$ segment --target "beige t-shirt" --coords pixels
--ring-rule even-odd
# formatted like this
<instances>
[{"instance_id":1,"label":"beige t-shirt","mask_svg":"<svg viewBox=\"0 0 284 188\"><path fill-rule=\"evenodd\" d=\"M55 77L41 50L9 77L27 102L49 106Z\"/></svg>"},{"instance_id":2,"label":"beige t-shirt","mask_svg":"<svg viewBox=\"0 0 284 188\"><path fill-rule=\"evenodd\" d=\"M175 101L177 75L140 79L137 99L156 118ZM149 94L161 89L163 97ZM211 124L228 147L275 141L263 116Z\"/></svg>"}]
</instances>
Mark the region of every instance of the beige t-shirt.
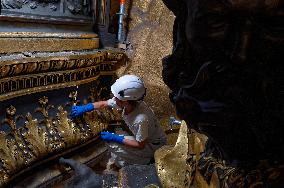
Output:
<instances>
[{"instance_id":1,"label":"beige t-shirt","mask_svg":"<svg viewBox=\"0 0 284 188\"><path fill-rule=\"evenodd\" d=\"M149 143L158 144L166 143L166 136L159 123L152 109L150 109L144 101L142 101L138 103L138 104L132 112L126 115L124 113L124 109L121 116L133 134L137 142L145 141L147 139ZM110 107L117 108L117 107L116 103L114 99L110 99L109 98L108 103Z\"/></svg>"}]
</instances>

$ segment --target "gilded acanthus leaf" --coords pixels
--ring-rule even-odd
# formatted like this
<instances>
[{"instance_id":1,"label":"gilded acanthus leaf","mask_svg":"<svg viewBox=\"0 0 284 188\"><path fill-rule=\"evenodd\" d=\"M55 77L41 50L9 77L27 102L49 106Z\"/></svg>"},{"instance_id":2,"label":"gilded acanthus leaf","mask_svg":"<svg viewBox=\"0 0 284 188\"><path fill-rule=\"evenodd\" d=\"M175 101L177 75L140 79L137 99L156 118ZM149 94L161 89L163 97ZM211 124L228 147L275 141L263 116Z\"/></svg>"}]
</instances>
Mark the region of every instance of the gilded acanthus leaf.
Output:
<instances>
[{"instance_id":1,"label":"gilded acanthus leaf","mask_svg":"<svg viewBox=\"0 0 284 188\"><path fill-rule=\"evenodd\" d=\"M58 107L57 120L55 126L56 126L59 133L67 147L74 145L79 143L80 139L80 137L79 130L76 128L74 123L68 119L67 114L66 110L65 112L62 106L60 106Z\"/></svg>"},{"instance_id":2,"label":"gilded acanthus leaf","mask_svg":"<svg viewBox=\"0 0 284 188\"><path fill-rule=\"evenodd\" d=\"M12 139L7 139L7 144L10 151L13 157L13 158L14 159L10 161L9 166L11 166L12 161L16 166L16 168L20 168L24 166L26 164L25 157L26 157L25 155L19 146L17 146L21 143L17 143L17 142L15 138L10 138Z\"/></svg>"},{"instance_id":3,"label":"gilded acanthus leaf","mask_svg":"<svg viewBox=\"0 0 284 188\"><path fill-rule=\"evenodd\" d=\"M4 185L9 179L10 178L8 174L2 169L0 169L0 185Z\"/></svg>"},{"instance_id":4,"label":"gilded acanthus leaf","mask_svg":"<svg viewBox=\"0 0 284 188\"><path fill-rule=\"evenodd\" d=\"M16 169L16 164L17 164L16 160L12 154L8 146L7 140L6 137L7 136L5 132L0 131L0 157L2 164L3 162L2 166L3 170L8 174L12 174Z\"/></svg>"},{"instance_id":5,"label":"gilded acanthus leaf","mask_svg":"<svg viewBox=\"0 0 284 188\"><path fill-rule=\"evenodd\" d=\"M91 131L93 134L94 135L98 134L101 130L107 127L107 125L101 121L100 120L99 116L97 112L98 111L92 111L94 112L86 113L88 114L84 116L84 118L86 122L91 130Z\"/></svg>"},{"instance_id":6,"label":"gilded acanthus leaf","mask_svg":"<svg viewBox=\"0 0 284 188\"><path fill-rule=\"evenodd\" d=\"M28 146L35 156L35 160L36 158L40 158L42 157L48 153L47 147L45 143L46 138L45 137L42 130L38 127L38 123L37 119L32 119L32 117L30 113L28 113L26 117L26 118L25 126L28 130L23 136L25 140L28 144Z\"/></svg>"}]
</instances>

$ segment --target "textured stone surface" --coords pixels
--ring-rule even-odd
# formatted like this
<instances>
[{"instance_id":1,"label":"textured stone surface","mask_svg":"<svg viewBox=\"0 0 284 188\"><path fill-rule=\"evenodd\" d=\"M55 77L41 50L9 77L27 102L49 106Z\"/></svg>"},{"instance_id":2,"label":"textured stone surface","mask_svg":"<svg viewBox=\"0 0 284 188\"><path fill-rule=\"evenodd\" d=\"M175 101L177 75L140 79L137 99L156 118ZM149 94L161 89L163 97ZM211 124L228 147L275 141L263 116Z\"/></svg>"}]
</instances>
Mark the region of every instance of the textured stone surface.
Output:
<instances>
[{"instance_id":1,"label":"textured stone surface","mask_svg":"<svg viewBox=\"0 0 284 188\"><path fill-rule=\"evenodd\" d=\"M131 166L127 166L121 169L119 173L120 177L119 184L120 187L126 187L135 188L133 187L139 188L143 188L151 184L154 185L161 187L161 185L158 177L156 173L156 170L154 165L129 165Z\"/></svg>"},{"instance_id":2,"label":"textured stone surface","mask_svg":"<svg viewBox=\"0 0 284 188\"><path fill-rule=\"evenodd\" d=\"M4 32L0 34L0 45L1 43L0 53L35 52L51 52L71 50L84 50L97 49L99 46L99 39L96 34L87 34L65 33L64 34L58 33L52 33L30 32Z\"/></svg>"},{"instance_id":3,"label":"textured stone surface","mask_svg":"<svg viewBox=\"0 0 284 188\"><path fill-rule=\"evenodd\" d=\"M169 129L168 122L170 116L174 116L175 112L173 107L170 102L168 96L169 89L164 83L161 76L162 70L162 58L171 53L172 45L172 28L174 16L165 6L161 0L139 0L137 1L133 1L131 6L127 0L126 10L129 12L129 26L127 36L127 40L131 43L128 47L126 52L130 59L127 65L121 68L118 72L119 75L130 73L131 74L135 74L143 78L144 81L147 88L147 95L145 100L154 111L158 117L165 130ZM168 136L170 144L174 144L177 134L171 134Z\"/></svg>"}]
</instances>

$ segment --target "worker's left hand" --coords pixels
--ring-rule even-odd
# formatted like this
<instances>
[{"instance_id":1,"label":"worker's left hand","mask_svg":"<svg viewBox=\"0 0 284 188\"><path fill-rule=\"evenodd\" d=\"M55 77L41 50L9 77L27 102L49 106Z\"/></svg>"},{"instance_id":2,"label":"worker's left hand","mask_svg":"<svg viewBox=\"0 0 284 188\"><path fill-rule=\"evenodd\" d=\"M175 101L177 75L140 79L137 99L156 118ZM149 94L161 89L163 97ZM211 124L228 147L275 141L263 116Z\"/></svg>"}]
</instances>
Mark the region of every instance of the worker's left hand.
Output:
<instances>
[{"instance_id":1,"label":"worker's left hand","mask_svg":"<svg viewBox=\"0 0 284 188\"><path fill-rule=\"evenodd\" d=\"M88 103L88 104L80 106L72 106L71 112L70 115L72 119L77 118L75 117L82 116L85 112L89 112L93 110L94 110L94 105L92 103Z\"/></svg>"},{"instance_id":2,"label":"worker's left hand","mask_svg":"<svg viewBox=\"0 0 284 188\"><path fill-rule=\"evenodd\" d=\"M101 138L105 141L111 141L119 143L123 143L124 137L123 135L119 135L114 133L106 132L102 131L104 132L101 132Z\"/></svg>"}]
</instances>

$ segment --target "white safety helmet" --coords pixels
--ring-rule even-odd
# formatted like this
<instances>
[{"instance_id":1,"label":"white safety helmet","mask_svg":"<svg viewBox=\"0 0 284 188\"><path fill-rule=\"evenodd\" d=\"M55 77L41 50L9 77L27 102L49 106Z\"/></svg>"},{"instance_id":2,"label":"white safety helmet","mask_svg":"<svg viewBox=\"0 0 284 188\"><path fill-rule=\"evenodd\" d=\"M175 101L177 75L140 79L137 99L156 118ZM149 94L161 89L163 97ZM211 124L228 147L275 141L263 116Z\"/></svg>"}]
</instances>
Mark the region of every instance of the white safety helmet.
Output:
<instances>
[{"instance_id":1,"label":"white safety helmet","mask_svg":"<svg viewBox=\"0 0 284 188\"><path fill-rule=\"evenodd\" d=\"M142 100L146 93L146 89L142 80L138 77L134 75L124 75L115 81L115 82L111 87L111 91L115 97L122 101L133 100Z\"/></svg>"}]
</instances>

